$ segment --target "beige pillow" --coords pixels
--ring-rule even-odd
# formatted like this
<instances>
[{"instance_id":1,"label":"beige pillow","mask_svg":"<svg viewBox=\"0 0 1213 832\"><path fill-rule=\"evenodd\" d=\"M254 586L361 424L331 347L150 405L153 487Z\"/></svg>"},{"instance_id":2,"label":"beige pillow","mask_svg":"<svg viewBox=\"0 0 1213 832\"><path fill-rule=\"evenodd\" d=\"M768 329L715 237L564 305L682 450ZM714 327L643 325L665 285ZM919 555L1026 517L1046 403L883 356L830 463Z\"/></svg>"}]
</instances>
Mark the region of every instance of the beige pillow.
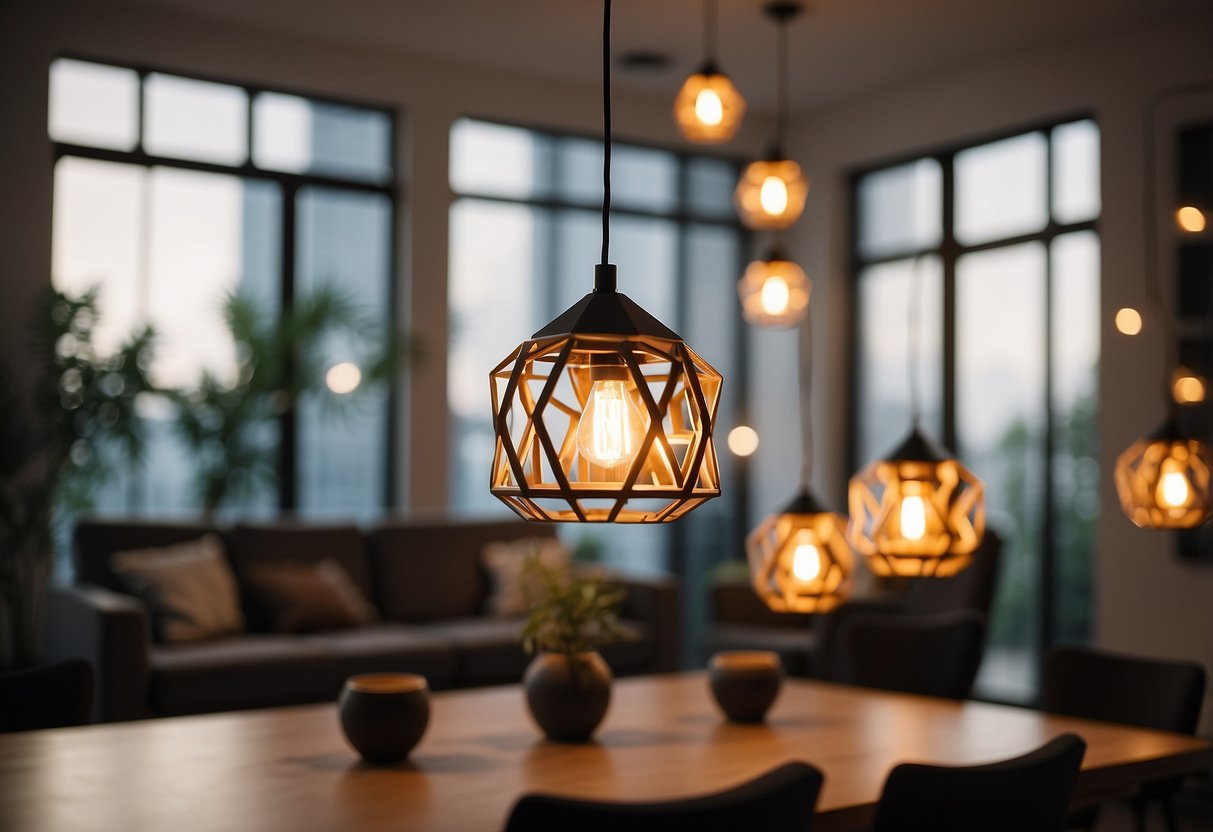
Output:
<instances>
[{"instance_id":1,"label":"beige pillow","mask_svg":"<svg viewBox=\"0 0 1213 832\"><path fill-rule=\"evenodd\" d=\"M537 552L541 566L568 574L571 562L571 551L556 538L545 537L493 542L486 545L482 552L482 561L489 575L490 594L485 604L485 612L500 617L517 617L526 614L529 608L527 601L528 592L533 596L541 587L539 576L531 576L528 581L524 581L524 569L529 558Z\"/></svg>"},{"instance_id":2,"label":"beige pillow","mask_svg":"<svg viewBox=\"0 0 1213 832\"><path fill-rule=\"evenodd\" d=\"M111 556L111 568L134 594L142 598L150 607L157 639L166 642L193 642L241 632L244 628L244 618L240 608L236 582L226 559L221 541L215 535L208 535L197 540L165 547L118 552Z\"/></svg>"},{"instance_id":3,"label":"beige pillow","mask_svg":"<svg viewBox=\"0 0 1213 832\"><path fill-rule=\"evenodd\" d=\"M269 561L253 564L242 570L241 576L260 614L275 632L292 633L343 629L361 626L376 621L378 614L338 561L327 559L314 564L295 561Z\"/></svg>"}]
</instances>

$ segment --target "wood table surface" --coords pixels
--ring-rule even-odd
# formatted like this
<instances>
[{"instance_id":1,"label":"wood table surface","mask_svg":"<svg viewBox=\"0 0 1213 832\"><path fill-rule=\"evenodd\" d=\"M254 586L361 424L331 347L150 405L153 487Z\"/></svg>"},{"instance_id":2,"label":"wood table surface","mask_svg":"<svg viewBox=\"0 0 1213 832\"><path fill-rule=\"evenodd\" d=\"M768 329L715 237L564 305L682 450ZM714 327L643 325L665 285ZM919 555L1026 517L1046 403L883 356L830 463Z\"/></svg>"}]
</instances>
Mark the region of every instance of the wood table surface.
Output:
<instances>
[{"instance_id":1,"label":"wood table surface","mask_svg":"<svg viewBox=\"0 0 1213 832\"><path fill-rule=\"evenodd\" d=\"M960 703L788 679L765 724L745 726L726 724L714 707L702 672L617 681L609 713L593 744L563 745L544 742L530 720L518 686L434 694L430 727L408 763L377 769L360 763L342 738L333 704L175 718L0 736L0 830L7 832L118 832L220 830L471 832L501 829L512 803L523 793L537 791L589 798L641 800L694 795L731 786L788 760L806 760L826 772L815 830L863 829L889 769L899 762L982 763L1023 753L1068 730L1082 735L1088 744L1078 791L1087 797L1116 795L1144 780L1208 770L1211 744L1202 739L1046 715L1026 709L972 702Z\"/></svg>"}]
</instances>

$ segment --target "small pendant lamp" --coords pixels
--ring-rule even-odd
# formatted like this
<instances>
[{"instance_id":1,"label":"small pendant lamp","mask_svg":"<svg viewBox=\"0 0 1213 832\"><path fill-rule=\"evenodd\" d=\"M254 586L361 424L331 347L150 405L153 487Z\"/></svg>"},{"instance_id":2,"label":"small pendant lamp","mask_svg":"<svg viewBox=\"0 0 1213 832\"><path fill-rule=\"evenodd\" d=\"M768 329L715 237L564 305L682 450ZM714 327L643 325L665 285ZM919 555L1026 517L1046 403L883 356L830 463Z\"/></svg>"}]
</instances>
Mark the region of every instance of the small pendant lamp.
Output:
<instances>
[{"instance_id":1,"label":"small pendant lamp","mask_svg":"<svg viewBox=\"0 0 1213 832\"><path fill-rule=\"evenodd\" d=\"M704 0L704 45L705 61L699 70L688 77L676 97L673 110L675 121L683 137L696 143L713 144L727 142L736 134L744 118L746 102L727 75L720 71L715 60L717 41L717 17L716 0Z\"/></svg>"},{"instance_id":2,"label":"small pendant lamp","mask_svg":"<svg viewBox=\"0 0 1213 832\"><path fill-rule=\"evenodd\" d=\"M763 259L750 263L737 286L744 318L750 323L765 328L789 327L798 323L805 315L810 299L811 283L802 269L788 257L782 246L775 244Z\"/></svg>"},{"instance_id":3,"label":"small pendant lamp","mask_svg":"<svg viewBox=\"0 0 1213 832\"><path fill-rule=\"evenodd\" d=\"M1118 457L1114 471L1114 481L1123 511L1135 525L1151 529L1190 529L1201 525L1213 517L1213 492L1210 473L1213 457L1208 444L1182 430L1178 406L1204 400L1203 384L1194 376L1180 370L1177 358L1177 340L1169 307L1164 300L1158 263L1158 218L1156 209L1155 140L1156 111L1162 100L1174 95L1207 90L1210 84L1203 83L1170 88L1155 96L1145 110L1143 121L1144 135L1144 270L1145 288L1160 321L1164 343L1162 389L1167 415L1161 427L1151 434L1135 442ZM1200 387L1199 396L1191 392L1192 386Z\"/></svg>"},{"instance_id":4,"label":"small pendant lamp","mask_svg":"<svg viewBox=\"0 0 1213 832\"><path fill-rule=\"evenodd\" d=\"M521 344L490 373L495 445L489 490L525 520L540 521L644 523L674 521L721 492L713 436L722 378L677 335L616 288L616 266L609 263L610 154L610 0L604 0L603 63L604 109L604 181L602 257L595 269L594 290Z\"/></svg>"},{"instance_id":5,"label":"small pendant lamp","mask_svg":"<svg viewBox=\"0 0 1213 832\"><path fill-rule=\"evenodd\" d=\"M810 489L812 466L812 433L810 405L811 367L811 334L807 325L800 331L806 344L802 351L803 373L800 385L800 403L803 463L801 487L788 504L762 521L747 538L746 549L752 585L756 593L774 612L828 612L848 597L853 587L855 556L846 539L846 519L824 507Z\"/></svg>"},{"instance_id":6,"label":"small pendant lamp","mask_svg":"<svg viewBox=\"0 0 1213 832\"><path fill-rule=\"evenodd\" d=\"M766 5L763 11L777 24L777 117L775 142L765 159L750 163L742 173L734 194L735 206L744 225L754 230L781 230L790 227L802 215L810 184L797 163L787 158L783 148L788 115L787 86L787 23L801 12L802 6L793 2L774 2Z\"/></svg>"},{"instance_id":7,"label":"small pendant lamp","mask_svg":"<svg viewBox=\"0 0 1213 832\"><path fill-rule=\"evenodd\" d=\"M983 536L985 519L983 483L955 458L931 441L921 430L917 390L918 336L921 296L918 278L919 257L913 263L908 335L912 427L909 436L885 458L874 461L851 479L849 487L850 541L863 556L870 569L878 576L948 577L967 567Z\"/></svg>"}]
</instances>

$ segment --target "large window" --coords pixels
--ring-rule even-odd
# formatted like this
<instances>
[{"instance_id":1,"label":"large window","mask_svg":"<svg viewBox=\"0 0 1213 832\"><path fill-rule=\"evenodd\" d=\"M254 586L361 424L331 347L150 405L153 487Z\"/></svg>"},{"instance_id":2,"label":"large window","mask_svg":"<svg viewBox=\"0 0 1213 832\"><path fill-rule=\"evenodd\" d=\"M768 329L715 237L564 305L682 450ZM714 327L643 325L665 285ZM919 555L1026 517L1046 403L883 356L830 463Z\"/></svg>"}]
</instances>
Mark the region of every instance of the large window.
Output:
<instances>
[{"instance_id":1,"label":"large window","mask_svg":"<svg viewBox=\"0 0 1213 832\"><path fill-rule=\"evenodd\" d=\"M1036 690L1038 658L1049 643L1090 638L1094 523L1099 504L1096 414L1099 341L1099 246L1094 226L1099 212L1099 132L1095 122L1084 119L1050 126L978 145L949 150L858 174L855 180L855 318L857 376L854 403L853 464L857 467L889 451L909 428L910 384L920 393L925 427L960 455L986 484L988 525L1005 540L1001 573L978 690L988 697L1027 702ZM914 290L922 307L917 375L907 367L907 308Z\"/></svg>"},{"instance_id":2,"label":"large window","mask_svg":"<svg viewBox=\"0 0 1213 832\"><path fill-rule=\"evenodd\" d=\"M370 319L373 339L387 340L391 325L395 203L392 115L387 111L146 70L61 58L50 66L49 130L55 149L53 283L67 293L99 288L99 348L113 347L139 324L152 323L160 336L152 380L167 388L194 388L205 372L228 384L240 373L242 346L229 337L221 309L230 292L245 296L269 320L326 286ZM317 401L302 401L268 424L261 439L274 457L278 476L257 480L234 509L241 514L292 509L311 516L375 514L389 503L390 393L369 394L336 415ZM124 476L124 485L98 495L101 508L143 514L195 511L200 507L194 476L198 461L173 428L171 408L153 398L140 406L148 426L148 452L140 467ZM322 346L321 367L343 364L356 358L345 338L331 336Z\"/></svg>"},{"instance_id":3,"label":"large window","mask_svg":"<svg viewBox=\"0 0 1213 832\"><path fill-rule=\"evenodd\" d=\"M507 511L487 489L493 442L487 374L519 343L590 290L599 253L602 153L600 141L464 119L452 129L450 182L458 197L451 208L449 297L452 330L448 356L449 402L453 422L451 504L458 510L477 514ZM725 377L717 434L728 491L679 523L668 526L568 526L561 531L584 552L618 564L643 569L670 569L683 574L693 606L707 593L693 590L714 564L738 555L742 521L733 501L744 488L734 459L724 451L724 438L742 412L744 331L734 285L745 263L745 235L736 220L730 197L738 168L731 162L626 144L614 144L611 258L619 267L620 289L681 335ZM703 609L688 610L689 621L701 621Z\"/></svg>"}]
</instances>

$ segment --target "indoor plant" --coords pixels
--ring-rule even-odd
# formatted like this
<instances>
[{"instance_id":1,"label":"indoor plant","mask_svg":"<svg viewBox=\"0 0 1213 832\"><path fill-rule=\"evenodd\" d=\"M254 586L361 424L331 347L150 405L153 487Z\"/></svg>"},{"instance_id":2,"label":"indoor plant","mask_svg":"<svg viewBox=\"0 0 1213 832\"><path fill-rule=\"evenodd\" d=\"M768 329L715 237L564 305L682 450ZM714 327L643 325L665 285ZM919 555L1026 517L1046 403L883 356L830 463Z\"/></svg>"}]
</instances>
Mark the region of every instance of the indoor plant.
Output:
<instances>
[{"instance_id":1,"label":"indoor plant","mask_svg":"<svg viewBox=\"0 0 1213 832\"><path fill-rule=\"evenodd\" d=\"M618 616L624 593L594 576L573 576L560 569L545 566L533 555L523 573L529 610L522 633L523 648L529 653L539 653L525 672L524 680L527 702L533 718L549 739L566 742L583 742L588 740L603 719L609 706L612 677L611 670L595 648L617 639L620 634Z\"/></svg>"}]
</instances>

